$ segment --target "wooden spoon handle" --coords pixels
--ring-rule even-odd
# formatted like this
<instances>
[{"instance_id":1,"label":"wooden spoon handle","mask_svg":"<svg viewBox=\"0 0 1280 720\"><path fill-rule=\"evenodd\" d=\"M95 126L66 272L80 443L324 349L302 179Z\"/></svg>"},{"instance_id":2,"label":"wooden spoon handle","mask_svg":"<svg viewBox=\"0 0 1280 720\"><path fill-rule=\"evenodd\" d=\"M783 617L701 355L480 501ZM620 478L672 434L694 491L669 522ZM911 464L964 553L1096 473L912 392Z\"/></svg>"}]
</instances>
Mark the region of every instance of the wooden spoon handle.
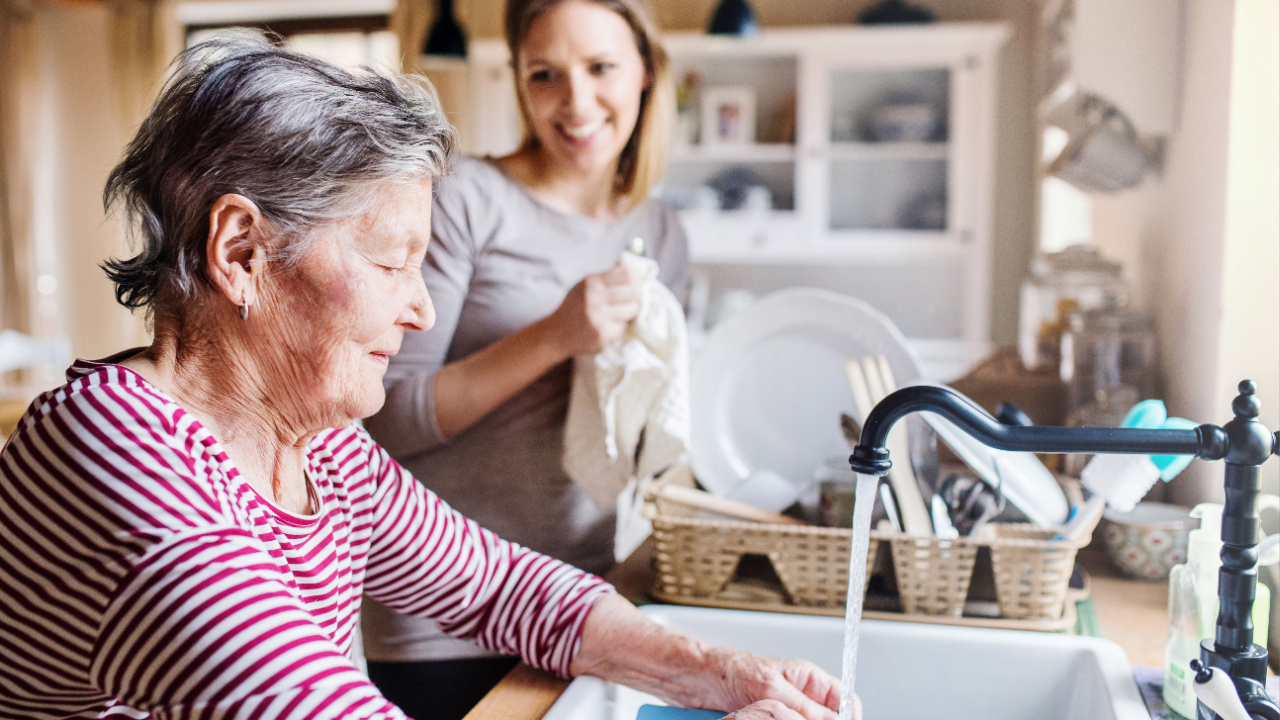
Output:
<instances>
[{"instance_id":1,"label":"wooden spoon handle","mask_svg":"<svg viewBox=\"0 0 1280 720\"><path fill-rule=\"evenodd\" d=\"M803 521L787 516L757 508L747 504L724 498L696 489L677 486L664 486L658 492L659 497L693 507L727 516L750 521L773 524L808 525Z\"/></svg>"}]
</instances>

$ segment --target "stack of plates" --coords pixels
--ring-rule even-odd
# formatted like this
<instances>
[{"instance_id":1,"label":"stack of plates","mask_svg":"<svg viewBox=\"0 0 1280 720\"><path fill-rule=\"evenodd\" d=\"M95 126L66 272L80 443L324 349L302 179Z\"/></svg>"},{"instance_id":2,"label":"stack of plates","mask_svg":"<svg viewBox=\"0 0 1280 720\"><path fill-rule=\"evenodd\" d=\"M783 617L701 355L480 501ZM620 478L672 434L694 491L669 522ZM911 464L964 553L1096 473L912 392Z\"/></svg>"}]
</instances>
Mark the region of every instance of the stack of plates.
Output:
<instances>
[{"instance_id":1,"label":"stack of plates","mask_svg":"<svg viewBox=\"0 0 1280 720\"><path fill-rule=\"evenodd\" d=\"M884 315L858 299L816 289L799 288L777 292L732 315L713 330L691 368L692 433L691 462L698 481L713 494L726 495L758 471L777 473L800 486L809 483L816 468L827 458L851 452L838 426L841 412L858 417L844 370L847 359L871 356L886 356L899 387L924 382L921 362L905 337ZM1001 487L1009 501L1035 523L1048 526L1064 523L1070 507L1050 472L1031 455L990 449L938 415L923 413L940 437L988 484Z\"/></svg>"},{"instance_id":2,"label":"stack of plates","mask_svg":"<svg viewBox=\"0 0 1280 720\"><path fill-rule=\"evenodd\" d=\"M824 458L850 454L838 424L842 412L858 417L843 367L848 359L885 355L898 382L905 385L922 378L921 363L903 335L885 316L858 299L816 289L793 289L777 292L732 315L713 330L691 368L692 467L700 483L712 493L724 495L759 470L773 471L800 485L808 482Z\"/></svg>"}]
</instances>

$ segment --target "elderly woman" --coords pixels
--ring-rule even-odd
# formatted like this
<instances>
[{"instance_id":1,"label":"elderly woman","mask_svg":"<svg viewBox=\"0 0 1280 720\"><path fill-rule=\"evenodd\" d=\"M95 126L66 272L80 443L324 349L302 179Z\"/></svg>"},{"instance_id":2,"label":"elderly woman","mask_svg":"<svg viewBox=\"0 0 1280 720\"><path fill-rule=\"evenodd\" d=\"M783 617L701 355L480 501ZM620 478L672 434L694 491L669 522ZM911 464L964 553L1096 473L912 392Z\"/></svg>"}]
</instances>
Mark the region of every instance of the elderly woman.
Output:
<instances>
[{"instance_id":1,"label":"elderly woman","mask_svg":"<svg viewBox=\"0 0 1280 720\"><path fill-rule=\"evenodd\" d=\"M436 619L446 631L567 677L587 673L624 682L685 705L730 710L754 703L738 717L829 717L839 695L835 681L807 662L769 660L713 647L653 625L598 578L498 538L449 508L386 455L354 422L381 407L383 373L406 333L430 328L434 312L420 273L430 225L432 183L446 171L453 141L449 127L425 84L370 74L353 75L249 36L209 42L186 53L107 185L106 199L125 208L142 242L138 256L106 265L122 304L147 311L155 327L152 346L70 367L67 384L36 399L0 455L0 691L2 717L404 718L355 667L349 657L362 591L397 610Z\"/></svg>"}]
</instances>

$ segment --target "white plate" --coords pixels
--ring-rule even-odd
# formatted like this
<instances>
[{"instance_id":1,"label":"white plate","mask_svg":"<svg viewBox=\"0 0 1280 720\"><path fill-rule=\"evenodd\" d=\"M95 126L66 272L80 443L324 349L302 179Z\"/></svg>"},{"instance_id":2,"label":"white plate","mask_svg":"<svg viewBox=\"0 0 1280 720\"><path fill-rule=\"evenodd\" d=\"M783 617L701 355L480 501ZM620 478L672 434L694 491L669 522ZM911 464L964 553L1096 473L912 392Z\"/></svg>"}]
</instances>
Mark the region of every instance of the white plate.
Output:
<instances>
[{"instance_id":1,"label":"white plate","mask_svg":"<svg viewBox=\"0 0 1280 720\"><path fill-rule=\"evenodd\" d=\"M838 425L841 412L859 419L843 368L847 359L884 354L900 386L923 378L920 361L904 336L885 316L858 299L821 290L801 288L777 292L738 312L714 328L691 368L692 466L698 481L712 493L724 495L758 469L776 472L796 483L807 483L823 459L851 453Z\"/></svg>"},{"instance_id":2,"label":"white plate","mask_svg":"<svg viewBox=\"0 0 1280 720\"><path fill-rule=\"evenodd\" d=\"M967 466L992 488L999 487L1007 499L1033 522L1046 527L1059 525L1066 521L1069 511L1069 503L1053 475L1032 453L1006 451L987 446L942 416L929 412L922 412L922 417Z\"/></svg>"}]
</instances>

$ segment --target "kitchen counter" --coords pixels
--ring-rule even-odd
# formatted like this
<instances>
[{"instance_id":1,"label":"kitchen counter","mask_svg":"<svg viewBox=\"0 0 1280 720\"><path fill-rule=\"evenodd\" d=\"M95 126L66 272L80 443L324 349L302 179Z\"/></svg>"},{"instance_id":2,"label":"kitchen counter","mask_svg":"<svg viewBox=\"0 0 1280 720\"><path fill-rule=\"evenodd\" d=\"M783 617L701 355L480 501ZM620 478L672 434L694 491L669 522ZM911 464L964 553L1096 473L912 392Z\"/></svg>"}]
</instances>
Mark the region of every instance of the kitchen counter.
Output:
<instances>
[{"instance_id":1,"label":"kitchen counter","mask_svg":"<svg viewBox=\"0 0 1280 720\"><path fill-rule=\"evenodd\" d=\"M1121 576L1102 551L1091 546L1081 551L1078 558L1089 574L1092 599L1102 636L1119 644L1133 666L1162 666L1166 636L1167 583L1132 580ZM467 715L465 720L539 720L563 692L569 683L521 663ZM608 576L622 594L632 598L642 597L653 579L645 546Z\"/></svg>"}]
</instances>

